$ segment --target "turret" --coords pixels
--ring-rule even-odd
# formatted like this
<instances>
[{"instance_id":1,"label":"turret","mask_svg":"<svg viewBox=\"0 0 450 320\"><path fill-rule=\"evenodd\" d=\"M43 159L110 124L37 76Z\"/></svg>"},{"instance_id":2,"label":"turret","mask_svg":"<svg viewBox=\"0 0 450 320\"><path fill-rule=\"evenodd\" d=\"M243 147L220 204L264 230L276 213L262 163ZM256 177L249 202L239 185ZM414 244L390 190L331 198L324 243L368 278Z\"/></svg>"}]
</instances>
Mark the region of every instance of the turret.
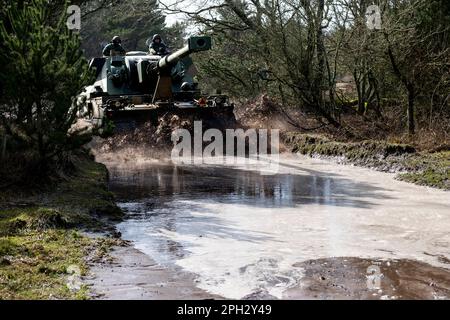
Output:
<instances>
[{"instance_id":1,"label":"turret","mask_svg":"<svg viewBox=\"0 0 450 320\"><path fill-rule=\"evenodd\" d=\"M156 69L158 72L158 77L156 87L153 96L153 104L157 101L165 101L169 102L172 101L173 94L172 89L172 79L171 74L172 68L176 66L179 61L192 53L210 50L211 48L211 37L207 36L200 36L196 37L192 37L188 39L188 44L184 47L167 56L161 58L156 64Z\"/></svg>"}]
</instances>

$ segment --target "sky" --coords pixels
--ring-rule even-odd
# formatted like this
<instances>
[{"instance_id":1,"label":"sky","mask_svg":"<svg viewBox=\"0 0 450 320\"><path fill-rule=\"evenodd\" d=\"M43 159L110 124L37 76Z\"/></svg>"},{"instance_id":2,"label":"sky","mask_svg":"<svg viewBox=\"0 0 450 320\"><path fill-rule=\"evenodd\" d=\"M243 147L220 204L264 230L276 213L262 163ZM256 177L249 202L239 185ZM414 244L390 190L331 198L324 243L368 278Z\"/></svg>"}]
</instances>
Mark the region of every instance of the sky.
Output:
<instances>
[{"instance_id":1,"label":"sky","mask_svg":"<svg viewBox=\"0 0 450 320\"><path fill-rule=\"evenodd\" d=\"M214 0L159 0L160 6L162 8L164 8L164 5L174 8L180 8L185 11L189 11L193 12L200 9L200 8L204 8L213 4ZM169 27L174 24L178 21L185 21L189 19L189 17L183 14L174 14L166 11L166 23ZM189 26L185 31L185 36L187 37L199 34L198 28L194 26Z\"/></svg>"},{"instance_id":2,"label":"sky","mask_svg":"<svg viewBox=\"0 0 450 320\"><path fill-rule=\"evenodd\" d=\"M182 14L168 14L166 18L166 22L168 26L170 26L176 23L176 21L180 20L184 20L187 18ZM168 6L173 6L178 0L160 0L159 3ZM161 5L162 8L165 8L163 7L165 6Z\"/></svg>"},{"instance_id":3,"label":"sky","mask_svg":"<svg viewBox=\"0 0 450 320\"><path fill-rule=\"evenodd\" d=\"M209 4L210 5L212 1L210 0L159 0L159 3L167 6L177 8L181 8L185 11L194 11L200 8L204 7ZM166 12L167 15L166 22L169 26L174 24L177 20L185 20L188 18L183 14L170 14ZM162 9L165 6L161 5Z\"/></svg>"}]
</instances>

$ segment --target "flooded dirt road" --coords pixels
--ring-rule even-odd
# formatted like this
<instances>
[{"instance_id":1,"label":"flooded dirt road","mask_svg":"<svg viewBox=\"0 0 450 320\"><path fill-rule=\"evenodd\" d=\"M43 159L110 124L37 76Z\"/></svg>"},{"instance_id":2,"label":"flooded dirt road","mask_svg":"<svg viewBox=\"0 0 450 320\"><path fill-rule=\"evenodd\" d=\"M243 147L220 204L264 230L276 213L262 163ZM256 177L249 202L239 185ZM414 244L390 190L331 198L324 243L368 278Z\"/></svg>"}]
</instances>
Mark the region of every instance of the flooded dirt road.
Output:
<instances>
[{"instance_id":1,"label":"flooded dirt road","mask_svg":"<svg viewBox=\"0 0 450 320\"><path fill-rule=\"evenodd\" d=\"M393 175L294 155L281 156L278 173L270 175L260 171L265 162L231 165L218 164L177 166L162 161L116 163L111 159L102 160L108 165L111 175L111 188L128 217L117 226L124 239L133 241L134 247L144 253L163 269L194 275L194 287L215 296L237 299L246 298L377 298L386 299L410 298L445 299L450 298L450 197L448 192L414 185L394 180Z\"/></svg>"}]
</instances>

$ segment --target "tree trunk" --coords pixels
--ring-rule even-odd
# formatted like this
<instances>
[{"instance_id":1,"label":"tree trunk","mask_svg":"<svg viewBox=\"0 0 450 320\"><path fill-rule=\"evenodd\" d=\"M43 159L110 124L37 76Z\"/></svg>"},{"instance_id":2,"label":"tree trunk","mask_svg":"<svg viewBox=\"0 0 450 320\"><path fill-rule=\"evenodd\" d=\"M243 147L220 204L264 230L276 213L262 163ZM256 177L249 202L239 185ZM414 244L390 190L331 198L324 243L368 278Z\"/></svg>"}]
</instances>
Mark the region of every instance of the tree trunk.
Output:
<instances>
[{"instance_id":1,"label":"tree trunk","mask_svg":"<svg viewBox=\"0 0 450 320\"><path fill-rule=\"evenodd\" d=\"M1 153L1 159L5 159L6 157L6 152L7 140L7 136L6 133L3 137Z\"/></svg>"},{"instance_id":2,"label":"tree trunk","mask_svg":"<svg viewBox=\"0 0 450 320\"><path fill-rule=\"evenodd\" d=\"M38 141L38 150L41 160L45 158L44 139L43 127L43 123L42 106L40 101L38 101L36 105L36 130Z\"/></svg>"},{"instance_id":3,"label":"tree trunk","mask_svg":"<svg viewBox=\"0 0 450 320\"><path fill-rule=\"evenodd\" d=\"M415 91L413 82L414 80L409 81L401 72L394 57L394 56L390 43L388 46L388 54L395 74L402 82L406 88L408 95L407 119L408 133L412 136L415 132L414 109L415 95ZM388 40L386 33L385 35L386 39Z\"/></svg>"},{"instance_id":4,"label":"tree trunk","mask_svg":"<svg viewBox=\"0 0 450 320\"><path fill-rule=\"evenodd\" d=\"M415 96L415 92L414 88L411 84L409 87L408 85L408 98L407 117L408 131L409 135L413 135L415 132L415 117L414 110Z\"/></svg>"},{"instance_id":5,"label":"tree trunk","mask_svg":"<svg viewBox=\"0 0 450 320\"><path fill-rule=\"evenodd\" d=\"M318 63L317 74L315 84L315 92L316 98L320 108L324 108L324 101L322 91L322 87L324 82L325 62L325 49L323 37L322 23L323 19L324 11L324 0L319 0L317 6L318 6L317 10L316 29L317 27L316 40L317 59Z\"/></svg>"}]
</instances>

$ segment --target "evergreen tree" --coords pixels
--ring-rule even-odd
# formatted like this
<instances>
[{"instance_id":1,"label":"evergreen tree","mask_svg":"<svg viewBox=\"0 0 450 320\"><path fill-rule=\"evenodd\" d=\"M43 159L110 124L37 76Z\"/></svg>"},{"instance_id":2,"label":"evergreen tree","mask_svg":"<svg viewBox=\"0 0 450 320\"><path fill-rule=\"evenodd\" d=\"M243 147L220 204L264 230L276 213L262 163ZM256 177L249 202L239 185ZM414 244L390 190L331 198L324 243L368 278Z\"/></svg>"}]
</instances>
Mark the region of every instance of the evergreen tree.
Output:
<instances>
[{"instance_id":1,"label":"evergreen tree","mask_svg":"<svg viewBox=\"0 0 450 320\"><path fill-rule=\"evenodd\" d=\"M83 48L87 57L94 57L100 55L102 48L116 35L120 36L122 40L122 44L127 51L148 51L147 41L156 33L161 34L168 46L175 49L179 44L183 34L183 26L177 24L172 27L167 27L165 23L165 16L160 9L156 0L132 0L130 1L122 1L112 6L106 7L93 14L89 15L83 22L81 33L83 40Z\"/></svg>"},{"instance_id":2,"label":"evergreen tree","mask_svg":"<svg viewBox=\"0 0 450 320\"><path fill-rule=\"evenodd\" d=\"M68 29L66 25L67 15L62 13L59 18L55 19L55 12L48 7L46 0L31 0L26 2L10 2L7 6L1 7L0 38L3 47L0 53L0 61L3 70L0 75L2 94L0 98L0 124L11 138L10 145L14 146L16 152L25 152L34 154L40 169L48 168L51 163L58 160L65 151L78 147L77 138L67 134L76 117L75 97L80 89L91 79L86 62L80 49L79 36Z\"/></svg>"}]
</instances>

